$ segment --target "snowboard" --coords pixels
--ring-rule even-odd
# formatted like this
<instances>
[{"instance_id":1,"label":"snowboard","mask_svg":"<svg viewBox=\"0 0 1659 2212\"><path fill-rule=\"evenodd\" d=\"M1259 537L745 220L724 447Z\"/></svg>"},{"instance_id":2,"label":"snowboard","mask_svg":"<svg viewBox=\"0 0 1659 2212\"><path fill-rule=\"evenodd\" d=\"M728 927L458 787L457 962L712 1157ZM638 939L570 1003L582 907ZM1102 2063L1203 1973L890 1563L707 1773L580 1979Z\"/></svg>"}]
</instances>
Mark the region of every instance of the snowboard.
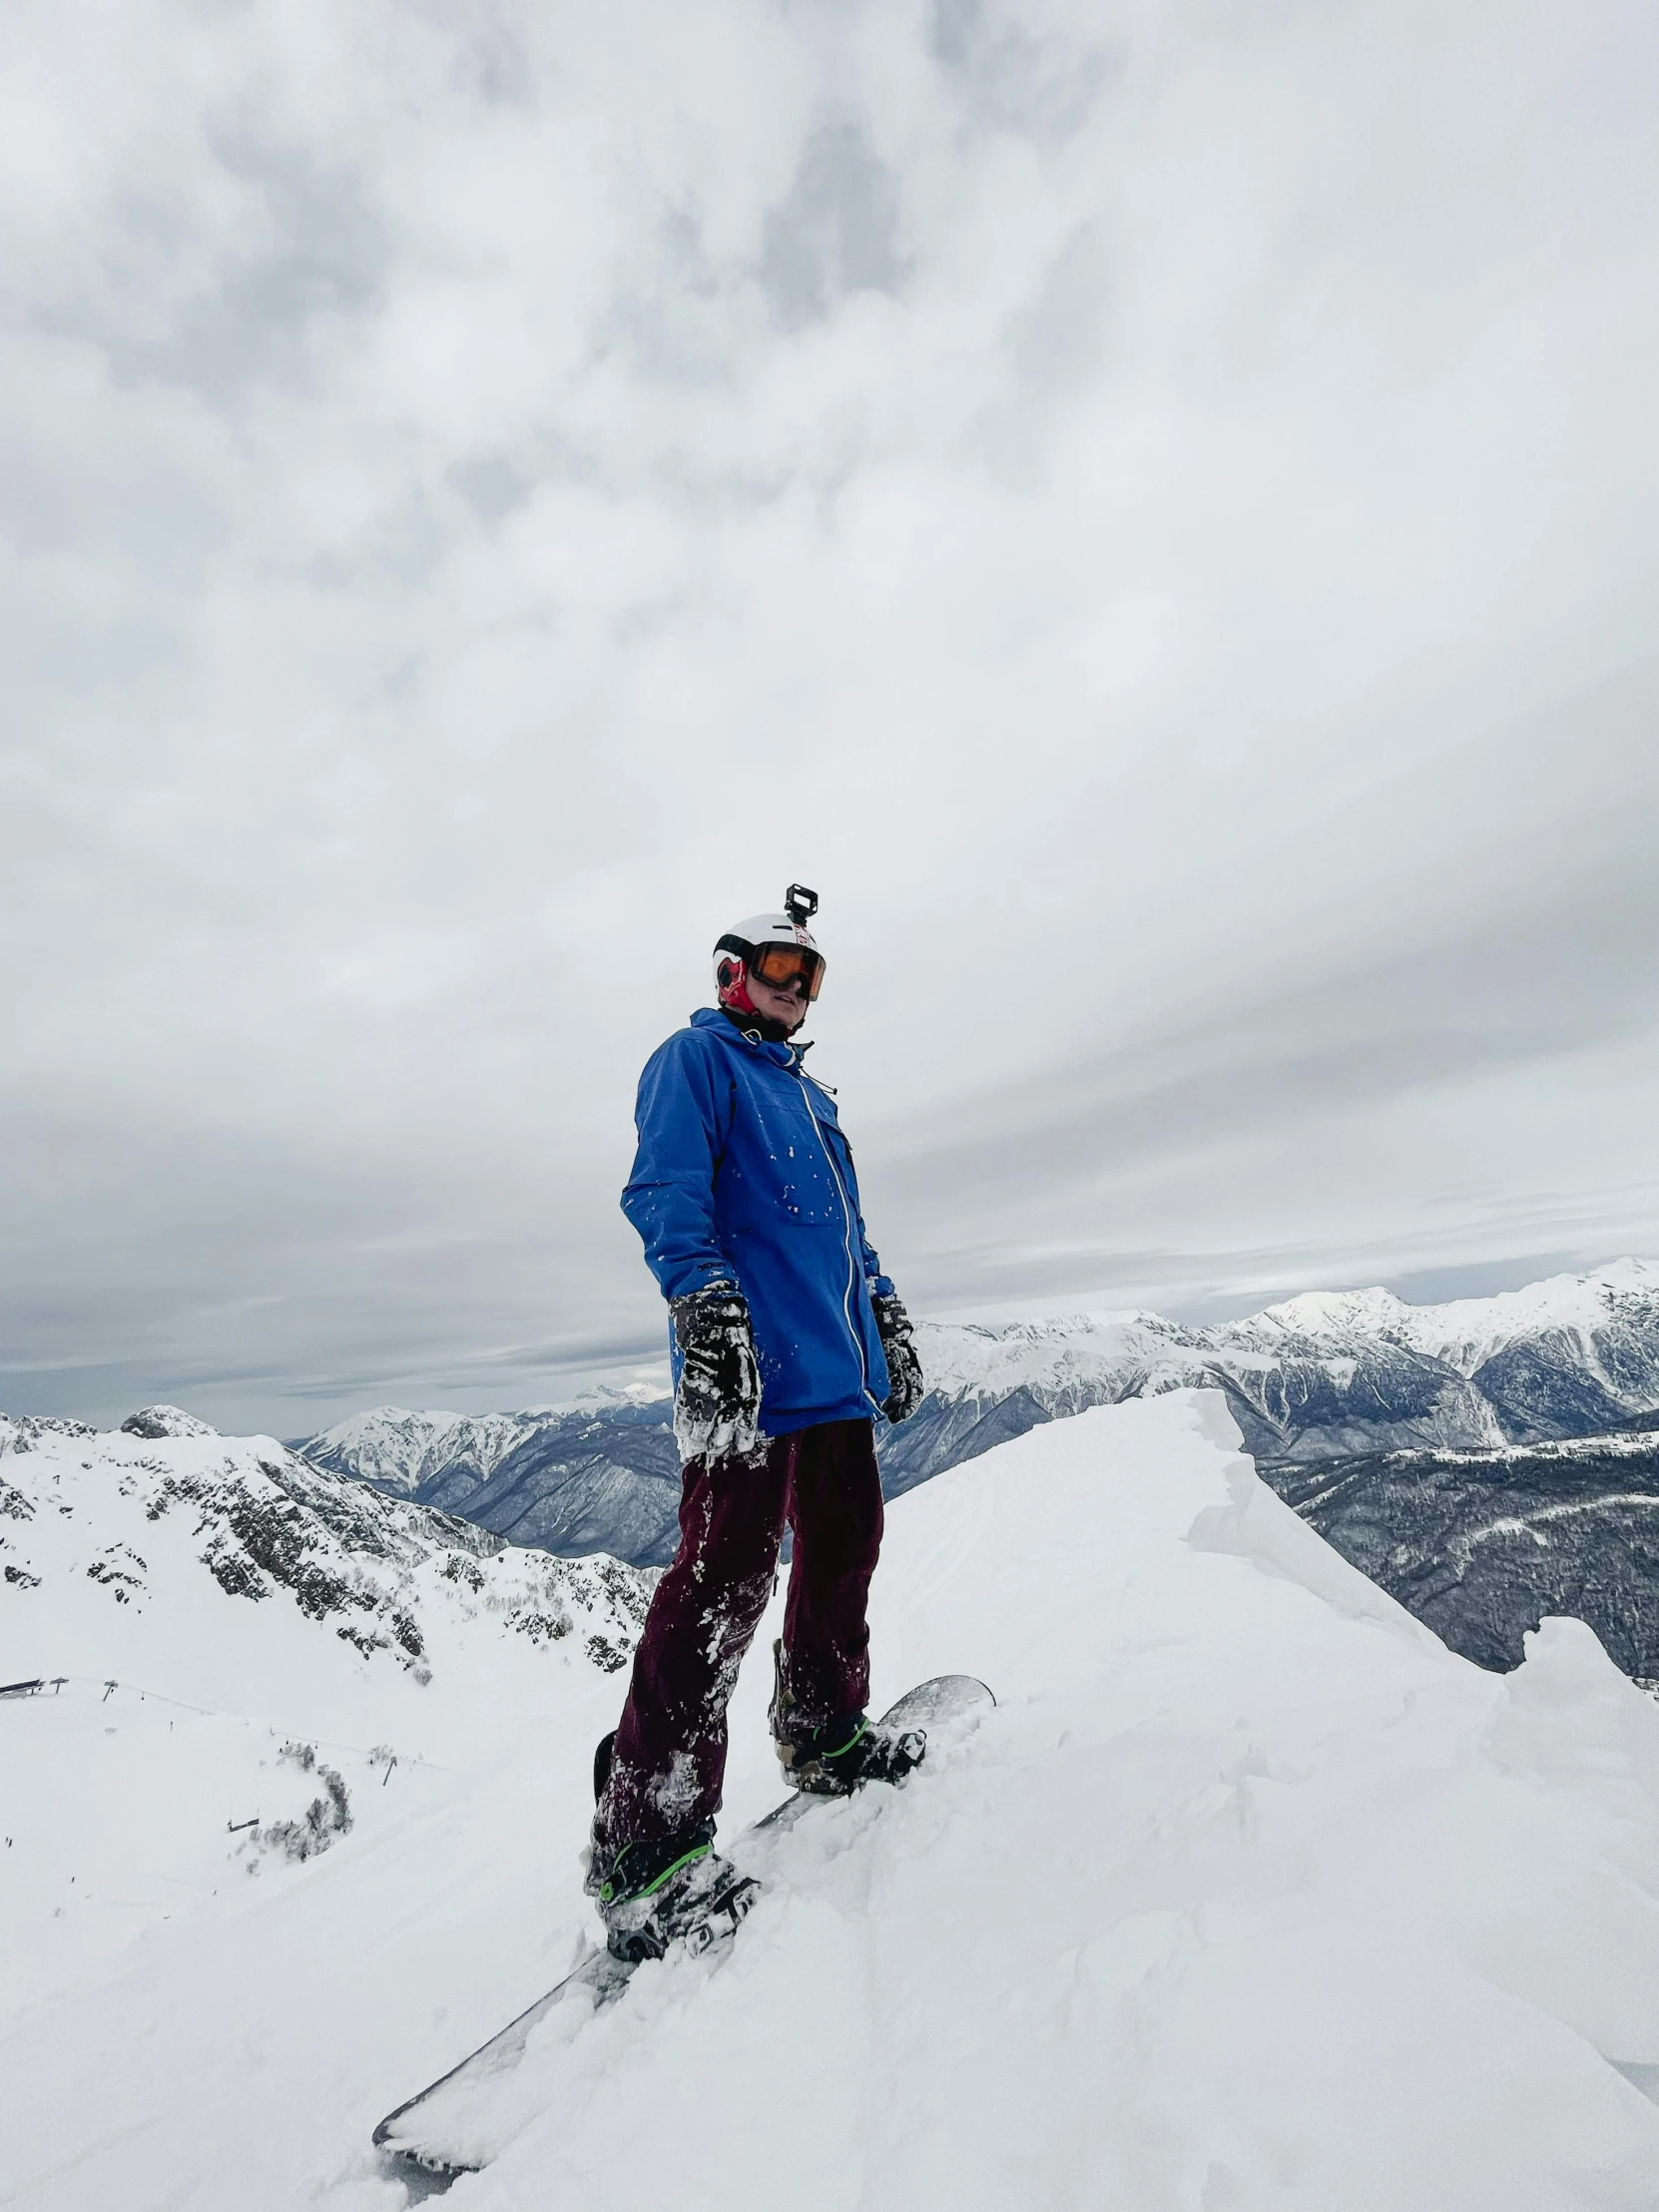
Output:
<instances>
[{"instance_id":1,"label":"snowboard","mask_svg":"<svg viewBox=\"0 0 1659 2212\"><path fill-rule=\"evenodd\" d=\"M624 1960L597 1946L564 1979L448 2072L387 2115L374 2130L372 2143L393 2169L442 2187L461 2173L481 2169L500 2144L502 2096L531 2039L554 2016L572 2008L566 2029L620 1997L642 1961ZM953 1675L930 1679L912 1689L881 1716L881 1725L895 1729L920 1728L929 1731L928 1755L914 1772L925 1778L930 1763L947 1751L960 1726L996 1704L990 1689L972 1677ZM732 1936L761 1893L761 1884L747 1875L711 1900L709 1913L670 1950L709 1951ZM741 1871L749 1843L792 1827L815 1809L846 1800L793 1791L780 1805L736 1837L729 1854ZM880 1792L891 1786L877 1783L865 1786ZM519 2125L535 2115L525 2110Z\"/></svg>"}]
</instances>

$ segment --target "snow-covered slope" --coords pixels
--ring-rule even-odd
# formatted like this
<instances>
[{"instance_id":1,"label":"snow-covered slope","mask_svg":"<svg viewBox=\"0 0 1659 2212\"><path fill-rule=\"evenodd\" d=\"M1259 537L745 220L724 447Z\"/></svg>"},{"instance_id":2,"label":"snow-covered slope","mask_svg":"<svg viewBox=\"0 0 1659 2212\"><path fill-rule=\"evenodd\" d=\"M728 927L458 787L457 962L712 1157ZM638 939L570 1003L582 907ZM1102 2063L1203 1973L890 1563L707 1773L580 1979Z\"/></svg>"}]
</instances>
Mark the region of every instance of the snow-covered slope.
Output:
<instances>
[{"instance_id":1,"label":"snow-covered slope","mask_svg":"<svg viewBox=\"0 0 1659 2212\"><path fill-rule=\"evenodd\" d=\"M1659 2156L1659 1714L1574 1623L1550 1623L1506 1678L1462 1662L1328 1548L1253 1476L1219 1396L1178 1392L1043 1426L895 1502L873 1606L876 1698L948 1668L982 1673L1003 1701L960 1754L905 1789L817 1811L765 1859L768 1892L729 1953L644 1968L619 2006L531 2047L528 2103L490 2168L454 2191L478 2212L695 2206L721 2212L1005 2212L1010 2203L1170 2212L1652 2212ZM405 2200L365 2147L372 2121L556 1979L588 1928L576 1881L592 1743L621 1687L582 1662L573 1636L539 1648L496 1632L419 1689L395 1664L384 1675L405 1703L381 1731L417 1742L410 1711L448 1712L424 1763L364 1771L351 1791L355 1828L303 1864L270 1851L250 1881L221 1825L253 1779L289 1787L277 1740L239 1765L229 1732L175 1796L162 1711L80 1690L0 1704L8 1777L29 1763L4 1824L33 1872L0 1891L7 1953L37 1960L30 1989L3 1997L4 2201L37 2212L176 2207L391 2212ZM725 1828L735 1831L778 1791L764 1724L769 1619L738 1687ZM283 1728L347 1734L331 1688L295 1675ZM126 1947L79 1945L63 1930L137 1906L152 1917Z\"/></svg>"},{"instance_id":2,"label":"snow-covered slope","mask_svg":"<svg viewBox=\"0 0 1659 2212\"><path fill-rule=\"evenodd\" d=\"M196 1421L188 1435L100 1434L75 1423L0 1419L0 1686L39 1681L43 1689L0 1701L7 1894L26 1920L4 1946L13 1997L124 1945L218 1892L223 1898L334 1846L349 1824L374 1832L422 1771L517 1731L516 1706L607 1705L648 1598L649 1578L609 1558L571 1562L510 1548L478 1528L304 1465L272 1438L225 1439Z\"/></svg>"},{"instance_id":3,"label":"snow-covered slope","mask_svg":"<svg viewBox=\"0 0 1659 2212\"><path fill-rule=\"evenodd\" d=\"M378 1689L383 1678L400 1673L422 1689L442 1666L446 1647L474 1621L530 1643L597 1637L607 1658L643 1616L650 1579L608 1558L577 1563L511 1547L467 1521L381 1496L367 1486L313 1467L271 1438L228 1439L209 1431L166 1439L0 1416L0 1555L11 1596L0 1654L36 1655L36 1672L62 1672L69 1656L176 1693L200 1689L207 1674L238 1700L278 1698L292 1668Z\"/></svg>"}]
</instances>

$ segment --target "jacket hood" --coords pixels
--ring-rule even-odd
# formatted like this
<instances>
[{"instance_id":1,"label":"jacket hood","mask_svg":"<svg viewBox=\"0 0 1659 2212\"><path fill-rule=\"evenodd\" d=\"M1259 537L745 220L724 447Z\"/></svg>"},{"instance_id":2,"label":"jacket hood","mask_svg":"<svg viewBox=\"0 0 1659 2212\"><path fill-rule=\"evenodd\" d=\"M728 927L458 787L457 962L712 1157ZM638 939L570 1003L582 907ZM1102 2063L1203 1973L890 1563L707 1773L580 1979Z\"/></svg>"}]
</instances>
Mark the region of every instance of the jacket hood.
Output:
<instances>
[{"instance_id":1,"label":"jacket hood","mask_svg":"<svg viewBox=\"0 0 1659 2212\"><path fill-rule=\"evenodd\" d=\"M689 1018L692 1028L713 1028L735 1047L770 1059L776 1064L787 1069L798 1068L811 1046L811 1041L780 1043L767 1042L754 1032L741 1030L722 1009L705 1007L695 1010Z\"/></svg>"}]
</instances>

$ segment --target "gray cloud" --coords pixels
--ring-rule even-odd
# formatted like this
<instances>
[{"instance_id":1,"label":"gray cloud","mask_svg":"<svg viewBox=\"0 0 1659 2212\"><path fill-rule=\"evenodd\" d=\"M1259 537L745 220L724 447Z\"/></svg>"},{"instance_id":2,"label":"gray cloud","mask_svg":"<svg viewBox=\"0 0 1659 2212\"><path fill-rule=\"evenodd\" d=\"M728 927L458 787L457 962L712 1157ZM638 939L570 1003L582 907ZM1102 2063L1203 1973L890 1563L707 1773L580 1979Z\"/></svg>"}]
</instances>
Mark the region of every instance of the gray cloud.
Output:
<instances>
[{"instance_id":1,"label":"gray cloud","mask_svg":"<svg viewBox=\"0 0 1659 2212\"><path fill-rule=\"evenodd\" d=\"M975 119L988 126L1013 130L1043 142L1062 143L1083 127L1115 70L1122 66L1122 51L1110 42L1079 44L1069 39L1033 36L1015 12L977 0L932 0L929 41L935 58L957 83Z\"/></svg>"},{"instance_id":2,"label":"gray cloud","mask_svg":"<svg viewBox=\"0 0 1659 2212\"><path fill-rule=\"evenodd\" d=\"M449 480L485 522L498 521L524 503L532 488L531 480L520 468L504 456L486 454L452 463L448 471Z\"/></svg>"},{"instance_id":3,"label":"gray cloud","mask_svg":"<svg viewBox=\"0 0 1659 2212\"><path fill-rule=\"evenodd\" d=\"M518 3L228 12L211 33L143 0L88 48L63 14L13 57L18 99L62 156L9 140L0 497L0 641L8 666L0 882L0 1402L115 1415L158 1395L289 1433L371 1396L521 1403L661 1356L661 1308L618 1209L638 1066L703 993L713 935L799 877L819 884L832 964L816 1047L857 1144L872 1233L915 1305L942 1313L1111 1302L1232 1310L1313 1282L1493 1280L1531 1258L1659 1248L1653 594L1659 571L1654 62L1614 10L1486 0L1439 17L1407 70L1390 9L1144 12L942 4L920 19L868 6L560 20Z\"/></svg>"},{"instance_id":4,"label":"gray cloud","mask_svg":"<svg viewBox=\"0 0 1659 2212\"><path fill-rule=\"evenodd\" d=\"M729 372L720 311L723 290L733 277L718 271L710 258L698 214L683 206L666 209L658 222L654 263L645 281L637 281L618 298L612 313L612 330L626 345L644 377L694 388L721 384ZM834 241L788 232L780 233L781 266L786 286L805 284L822 292L837 273L825 265L826 251ZM774 240L769 217L769 255Z\"/></svg>"},{"instance_id":5,"label":"gray cloud","mask_svg":"<svg viewBox=\"0 0 1659 2212\"><path fill-rule=\"evenodd\" d=\"M536 73L524 35L508 9L485 4L456 9L451 4L433 12L440 23L449 24L461 17L451 71L451 81L462 90L473 92L492 105L526 107L531 103Z\"/></svg>"},{"instance_id":6,"label":"gray cloud","mask_svg":"<svg viewBox=\"0 0 1659 2212\"><path fill-rule=\"evenodd\" d=\"M840 298L864 290L894 293L906 274L897 246L898 183L876 156L861 125L851 120L823 125L810 138L787 196L766 215L759 276L781 324L792 330L826 318Z\"/></svg>"},{"instance_id":7,"label":"gray cloud","mask_svg":"<svg viewBox=\"0 0 1659 2212\"><path fill-rule=\"evenodd\" d=\"M210 132L211 151L224 178L247 202L246 222L220 244L204 282L174 296L166 329L155 335L152 299L134 297L125 271L116 284L122 307L91 308L73 303L40 311L40 326L56 334L91 337L105 352L117 377L175 382L222 406L256 383L294 383L306 374L307 347L318 325L370 311L380 294L390 259L390 241L349 169L320 166L306 150L222 126ZM111 256L158 270L162 298L174 289L165 273L186 263L201 243L187 237L187 217L153 202L134 201L121 210Z\"/></svg>"},{"instance_id":8,"label":"gray cloud","mask_svg":"<svg viewBox=\"0 0 1659 2212\"><path fill-rule=\"evenodd\" d=\"M113 1119L68 1120L13 1112L0 1118L0 1402L110 1418L165 1384L210 1415L259 1400L269 1424L282 1426L279 1404L362 1402L416 1386L496 1401L505 1388L522 1403L600 1370L661 1360L660 1312L638 1294L624 1229L596 1239L591 1221L570 1252L572 1221L541 1221L533 1243L427 1177L415 1179L372 1163L226 1133L141 1130ZM558 1321L556 1336L536 1330L538 1304Z\"/></svg>"},{"instance_id":9,"label":"gray cloud","mask_svg":"<svg viewBox=\"0 0 1659 2212\"><path fill-rule=\"evenodd\" d=\"M1021 382L1040 391L1076 387L1097 363L1101 328L1108 297L1103 248L1093 225L1083 225L1065 243L1048 268L1032 304L1015 317L1009 332L1009 349Z\"/></svg>"},{"instance_id":10,"label":"gray cloud","mask_svg":"<svg viewBox=\"0 0 1659 2212\"><path fill-rule=\"evenodd\" d=\"M1439 758L1433 779L1377 784L1311 830L1315 847L1359 851L1364 832L1402 830L1399 863L1375 909L1347 915L1340 899L1321 899L1329 927L1324 940L1290 925L1275 966L1207 988L1202 978L1124 1031L1085 1050L1055 1028L1037 1096L1027 1073L1005 1088L956 1101L954 1141L917 1140L903 1172L920 1192L1011 1178L1023 1188L1077 1179L1102 1159L1141 1160L1250 1124L1293 1132L1301 1121L1659 1032L1659 882L1652 825L1659 816L1659 752L1647 740L1659 723L1659 662L1648 659ZM1532 813L1554 767L1570 761L1577 807L1543 822ZM1007 1129L1018 1129L1031 1157L1009 1157Z\"/></svg>"},{"instance_id":11,"label":"gray cloud","mask_svg":"<svg viewBox=\"0 0 1659 2212\"><path fill-rule=\"evenodd\" d=\"M1292 993L1263 995L1235 1008L1208 1007L1162 1035L1049 1072L1039 1103L1028 1087L963 1110L993 1125L986 1136L941 1142L930 1133L899 1166L914 1199L925 1206L999 1188L1032 1202L1045 1186L1062 1192L1108 1164L1125 1167L1249 1128L1277 1132L1293 1148L1299 1125L1358 1105L1384 1106L1396 1096L1646 1033L1659 1023L1659 877L1623 882L1579 910L1519 916L1513 928L1344 969Z\"/></svg>"}]
</instances>

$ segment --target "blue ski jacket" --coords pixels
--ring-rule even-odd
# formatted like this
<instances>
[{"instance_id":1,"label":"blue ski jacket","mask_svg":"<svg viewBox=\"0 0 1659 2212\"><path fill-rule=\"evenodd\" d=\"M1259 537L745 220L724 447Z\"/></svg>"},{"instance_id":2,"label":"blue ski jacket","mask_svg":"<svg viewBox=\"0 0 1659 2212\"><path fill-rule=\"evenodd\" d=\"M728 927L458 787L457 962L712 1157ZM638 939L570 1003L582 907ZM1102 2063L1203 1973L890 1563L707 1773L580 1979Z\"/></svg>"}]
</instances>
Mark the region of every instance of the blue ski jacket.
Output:
<instances>
[{"instance_id":1,"label":"blue ski jacket","mask_svg":"<svg viewBox=\"0 0 1659 2212\"><path fill-rule=\"evenodd\" d=\"M829 1092L804 1072L802 1049L745 1034L717 1009L703 1008L657 1050L642 1073L637 1104L638 1152L622 1204L666 1299L735 1280L749 1302L763 1385L760 1428L774 1435L834 1420L875 1417L891 1387L870 1301L893 1292L864 1234L851 1155ZM681 1364L670 1335L675 1381Z\"/></svg>"}]
</instances>

